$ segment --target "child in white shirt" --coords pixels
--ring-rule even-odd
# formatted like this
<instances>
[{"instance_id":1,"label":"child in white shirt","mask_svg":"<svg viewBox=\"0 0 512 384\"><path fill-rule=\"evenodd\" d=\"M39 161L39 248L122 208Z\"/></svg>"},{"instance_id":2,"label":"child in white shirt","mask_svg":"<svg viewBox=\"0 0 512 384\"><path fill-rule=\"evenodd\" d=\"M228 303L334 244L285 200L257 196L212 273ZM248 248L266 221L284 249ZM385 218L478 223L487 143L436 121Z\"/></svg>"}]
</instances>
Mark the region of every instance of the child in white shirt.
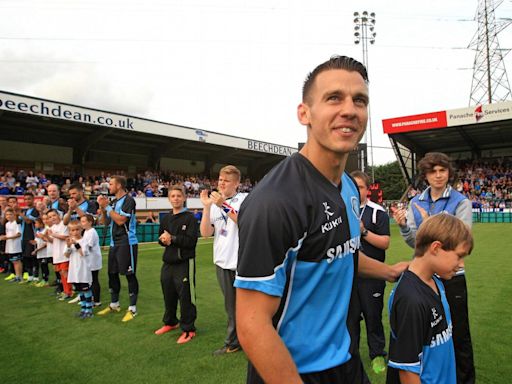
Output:
<instances>
[{"instance_id":1,"label":"child in white shirt","mask_svg":"<svg viewBox=\"0 0 512 384\"><path fill-rule=\"evenodd\" d=\"M92 276L88 261L87 262L88 254L84 251L85 245L81 236L82 228L79 221L73 220L68 224L69 236L66 242L67 246L65 252L65 256L69 258L68 283L73 283L80 296L81 311L77 316L82 319L86 319L92 317L92 292L90 286L92 282Z\"/></svg>"}]
</instances>

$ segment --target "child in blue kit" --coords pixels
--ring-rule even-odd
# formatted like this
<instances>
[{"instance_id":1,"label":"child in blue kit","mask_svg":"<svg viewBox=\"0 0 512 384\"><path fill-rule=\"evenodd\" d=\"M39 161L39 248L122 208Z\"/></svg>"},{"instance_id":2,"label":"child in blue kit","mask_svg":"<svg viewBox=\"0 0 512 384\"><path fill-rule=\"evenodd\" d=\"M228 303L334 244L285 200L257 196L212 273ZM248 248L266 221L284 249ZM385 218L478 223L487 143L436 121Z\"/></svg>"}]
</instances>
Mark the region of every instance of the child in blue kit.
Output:
<instances>
[{"instance_id":1,"label":"child in blue kit","mask_svg":"<svg viewBox=\"0 0 512 384\"><path fill-rule=\"evenodd\" d=\"M464 257L471 253L473 246L473 240L470 229L459 219L449 214L441 213L426 219L416 234L415 256L408 269L402 275L389 297L389 308L391 332L387 379L388 384L402 383L413 384L457 384L456 376L455 355L452 337L452 324L450 312L443 285L439 278L447 280L452 278L464 264Z\"/></svg>"}]
</instances>

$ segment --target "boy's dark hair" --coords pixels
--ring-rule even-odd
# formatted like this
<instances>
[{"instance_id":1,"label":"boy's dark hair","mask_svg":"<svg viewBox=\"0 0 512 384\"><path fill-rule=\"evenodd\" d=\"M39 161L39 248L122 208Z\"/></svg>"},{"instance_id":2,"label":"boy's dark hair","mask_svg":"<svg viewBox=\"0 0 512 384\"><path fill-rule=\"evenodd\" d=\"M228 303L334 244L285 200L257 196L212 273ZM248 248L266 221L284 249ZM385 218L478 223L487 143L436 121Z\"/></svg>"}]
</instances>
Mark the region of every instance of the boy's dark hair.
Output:
<instances>
[{"instance_id":1,"label":"boy's dark hair","mask_svg":"<svg viewBox=\"0 0 512 384\"><path fill-rule=\"evenodd\" d=\"M461 220L452 215L445 213L439 213L428 218L422 223L416 235L414 257L422 257L426 252L429 247L434 241L438 241L442 243L442 249L448 251L455 250L459 244L466 244L468 247L468 254L470 254L473 248L473 237L470 228Z\"/></svg>"},{"instance_id":2,"label":"boy's dark hair","mask_svg":"<svg viewBox=\"0 0 512 384\"><path fill-rule=\"evenodd\" d=\"M364 65L356 60L352 58L345 56L333 55L330 59L323 63L317 66L312 72L308 74L304 83L302 91L302 98L303 102L307 102L311 92L313 86L317 76L321 73L328 70L337 70L339 69L353 72L357 72L361 75L365 82L369 82L367 71Z\"/></svg>"},{"instance_id":3,"label":"boy's dark hair","mask_svg":"<svg viewBox=\"0 0 512 384\"><path fill-rule=\"evenodd\" d=\"M32 198L34 197L34 193L31 191L28 190L24 192L23 195L26 196L31 196Z\"/></svg>"},{"instance_id":4,"label":"boy's dark hair","mask_svg":"<svg viewBox=\"0 0 512 384\"><path fill-rule=\"evenodd\" d=\"M353 171L349 174L354 178L358 178L362 180L365 184L367 188L370 187L370 179L367 174L359 170L354 170L356 171Z\"/></svg>"},{"instance_id":5,"label":"boy's dark hair","mask_svg":"<svg viewBox=\"0 0 512 384\"><path fill-rule=\"evenodd\" d=\"M438 152L429 152L419 161L417 167L419 171L421 177L425 180L426 174L432 171L435 166L441 166L449 170L449 182L453 181L454 174L454 170L451 164L451 160L448 155Z\"/></svg>"},{"instance_id":6,"label":"boy's dark hair","mask_svg":"<svg viewBox=\"0 0 512 384\"><path fill-rule=\"evenodd\" d=\"M59 213L57 209L52 209L54 208L50 209L46 212L47 216L49 213L57 213L55 214L59 215Z\"/></svg>"}]
</instances>

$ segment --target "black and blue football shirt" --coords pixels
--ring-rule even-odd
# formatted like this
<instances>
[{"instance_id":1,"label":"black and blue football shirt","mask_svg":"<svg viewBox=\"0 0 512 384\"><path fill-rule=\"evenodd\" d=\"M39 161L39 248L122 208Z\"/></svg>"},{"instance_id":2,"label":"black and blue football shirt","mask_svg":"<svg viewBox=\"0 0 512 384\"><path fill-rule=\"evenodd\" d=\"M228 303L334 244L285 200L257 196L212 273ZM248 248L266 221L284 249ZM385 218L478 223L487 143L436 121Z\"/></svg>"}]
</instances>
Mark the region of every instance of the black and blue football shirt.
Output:
<instances>
[{"instance_id":1,"label":"black and blue football shirt","mask_svg":"<svg viewBox=\"0 0 512 384\"><path fill-rule=\"evenodd\" d=\"M347 174L343 175L340 188L329 181L303 156L297 153L286 159L274 168L256 187L248 196L241 207L238 220L240 241L238 266L235 287L258 291L281 298L281 304L274 318L274 325L289 351L300 374L319 372L338 366L350 360L350 338L347 327L347 316L354 279L356 258L360 243L359 220L359 192L353 181Z\"/></svg>"},{"instance_id":2,"label":"black and blue football shirt","mask_svg":"<svg viewBox=\"0 0 512 384\"><path fill-rule=\"evenodd\" d=\"M452 335L452 325L449 307L443 285L438 278L433 277L437 287L439 295L413 272L406 270L391 293L389 300L389 308L391 332L387 379L388 384L400 383L398 370L410 371L419 375L422 384L456 384L455 356Z\"/></svg>"}]
</instances>

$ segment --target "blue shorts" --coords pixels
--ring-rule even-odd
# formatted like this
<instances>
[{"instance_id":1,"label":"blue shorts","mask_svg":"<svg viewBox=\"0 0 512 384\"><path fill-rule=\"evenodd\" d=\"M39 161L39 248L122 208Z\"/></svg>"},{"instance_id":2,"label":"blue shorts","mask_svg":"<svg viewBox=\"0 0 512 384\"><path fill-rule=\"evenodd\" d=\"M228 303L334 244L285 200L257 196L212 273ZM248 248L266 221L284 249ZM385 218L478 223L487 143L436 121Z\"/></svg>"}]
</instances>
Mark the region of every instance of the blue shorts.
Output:
<instances>
[{"instance_id":1,"label":"blue shorts","mask_svg":"<svg viewBox=\"0 0 512 384\"><path fill-rule=\"evenodd\" d=\"M9 261L13 262L18 261L20 261L22 258L22 253L17 253L13 254L7 254L8 258L9 256Z\"/></svg>"}]
</instances>

